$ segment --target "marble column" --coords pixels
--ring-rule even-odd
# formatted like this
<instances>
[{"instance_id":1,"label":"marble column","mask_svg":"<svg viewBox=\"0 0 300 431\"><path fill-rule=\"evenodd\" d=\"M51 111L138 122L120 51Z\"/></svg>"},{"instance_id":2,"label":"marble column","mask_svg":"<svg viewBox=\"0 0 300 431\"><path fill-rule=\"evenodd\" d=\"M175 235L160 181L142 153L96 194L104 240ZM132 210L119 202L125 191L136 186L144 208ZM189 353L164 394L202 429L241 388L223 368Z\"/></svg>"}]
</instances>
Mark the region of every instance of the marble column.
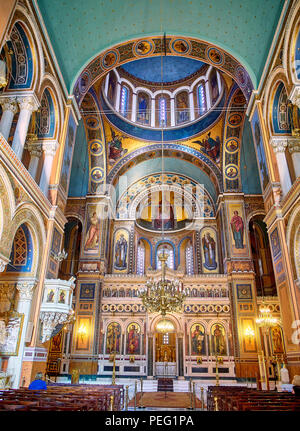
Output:
<instances>
[{"instance_id":1,"label":"marble column","mask_svg":"<svg viewBox=\"0 0 300 431\"><path fill-rule=\"evenodd\" d=\"M18 98L18 102L20 110L20 112L13 140L12 147L18 158L21 160L22 158L25 142L31 117L33 111L37 110L38 106L37 101L35 97L31 95L32 96L27 96Z\"/></svg>"},{"instance_id":2,"label":"marble column","mask_svg":"<svg viewBox=\"0 0 300 431\"><path fill-rule=\"evenodd\" d=\"M30 163L28 169L29 172L34 180L36 180L36 177L39 160L42 155L42 147L41 143L31 142L26 143L26 147L29 152L31 157L30 159Z\"/></svg>"},{"instance_id":3,"label":"marble column","mask_svg":"<svg viewBox=\"0 0 300 431\"><path fill-rule=\"evenodd\" d=\"M52 168L53 161L56 151L58 147L58 142L56 141L50 141L48 142L44 142L42 146L42 150L44 151L45 155L44 161L43 168L40 181L40 187L46 196L47 194L50 181L50 177Z\"/></svg>"},{"instance_id":4,"label":"marble column","mask_svg":"<svg viewBox=\"0 0 300 431\"><path fill-rule=\"evenodd\" d=\"M148 336L148 370L147 375L148 377L152 377L153 375L153 338L152 336Z\"/></svg>"},{"instance_id":5,"label":"marble column","mask_svg":"<svg viewBox=\"0 0 300 431\"><path fill-rule=\"evenodd\" d=\"M2 96L0 99L0 103L2 107L2 111L3 111L0 123L0 132L7 142L10 132L13 119L18 110L18 107L17 102L15 97L6 97Z\"/></svg>"},{"instance_id":6,"label":"marble column","mask_svg":"<svg viewBox=\"0 0 300 431\"><path fill-rule=\"evenodd\" d=\"M300 177L300 137L289 137L288 140L288 148L292 158L293 164L294 169L296 177Z\"/></svg>"},{"instance_id":7,"label":"marble column","mask_svg":"<svg viewBox=\"0 0 300 431\"><path fill-rule=\"evenodd\" d=\"M184 376L184 363L183 346L183 337L179 337L178 340L178 374L179 378Z\"/></svg>"},{"instance_id":8,"label":"marble column","mask_svg":"<svg viewBox=\"0 0 300 431\"><path fill-rule=\"evenodd\" d=\"M270 142L274 150L276 157L277 163L280 179L281 187L284 196L290 189L292 184L288 166L286 158L285 153L288 143L288 139L285 137L272 137Z\"/></svg>"},{"instance_id":9,"label":"marble column","mask_svg":"<svg viewBox=\"0 0 300 431\"><path fill-rule=\"evenodd\" d=\"M132 106L131 121L134 122L136 121L136 116L137 100L137 95L138 94L134 93L132 95Z\"/></svg>"},{"instance_id":10,"label":"marble column","mask_svg":"<svg viewBox=\"0 0 300 431\"><path fill-rule=\"evenodd\" d=\"M175 116L175 100L176 99L172 98L170 100L170 112L171 116L170 123L171 121L171 126L175 126L176 119Z\"/></svg>"},{"instance_id":11,"label":"marble column","mask_svg":"<svg viewBox=\"0 0 300 431\"><path fill-rule=\"evenodd\" d=\"M22 330L20 337L19 348L17 356L11 356L9 359L7 369L7 373L12 375L12 388L17 389L20 384L20 378L22 369L22 365L25 343L25 339L27 328L30 311L31 303L32 298L36 281L31 280L27 281L18 282L16 287L19 293L19 298L17 306L17 312L24 315L23 325Z\"/></svg>"},{"instance_id":12,"label":"marble column","mask_svg":"<svg viewBox=\"0 0 300 431\"><path fill-rule=\"evenodd\" d=\"M190 121L193 121L195 118L194 100L193 96L193 92L190 92L189 95L189 100L190 116Z\"/></svg>"}]
</instances>

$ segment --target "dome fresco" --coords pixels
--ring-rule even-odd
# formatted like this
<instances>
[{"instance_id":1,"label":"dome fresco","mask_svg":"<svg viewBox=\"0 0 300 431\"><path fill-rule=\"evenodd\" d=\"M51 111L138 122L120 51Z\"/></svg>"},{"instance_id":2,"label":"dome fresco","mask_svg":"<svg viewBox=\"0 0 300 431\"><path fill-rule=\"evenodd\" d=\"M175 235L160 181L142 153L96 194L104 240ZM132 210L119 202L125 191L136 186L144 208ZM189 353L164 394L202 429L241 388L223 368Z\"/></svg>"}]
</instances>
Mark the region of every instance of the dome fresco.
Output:
<instances>
[{"instance_id":1,"label":"dome fresco","mask_svg":"<svg viewBox=\"0 0 300 431\"><path fill-rule=\"evenodd\" d=\"M167 83L185 79L198 71L203 66L204 62L183 57L167 56L152 57L138 60L127 63L120 67L134 77L145 81L157 83Z\"/></svg>"}]
</instances>

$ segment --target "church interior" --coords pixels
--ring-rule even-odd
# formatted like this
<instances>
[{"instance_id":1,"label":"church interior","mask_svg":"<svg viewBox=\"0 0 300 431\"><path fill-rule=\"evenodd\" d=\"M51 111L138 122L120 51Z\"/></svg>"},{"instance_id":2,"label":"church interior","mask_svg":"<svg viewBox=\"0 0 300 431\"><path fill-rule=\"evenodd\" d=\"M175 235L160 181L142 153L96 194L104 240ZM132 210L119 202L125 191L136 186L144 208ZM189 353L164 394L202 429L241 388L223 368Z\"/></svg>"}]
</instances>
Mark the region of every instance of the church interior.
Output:
<instances>
[{"instance_id":1,"label":"church interior","mask_svg":"<svg viewBox=\"0 0 300 431\"><path fill-rule=\"evenodd\" d=\"M0 5L0 408L73 409L58 402L64 390L77 401L77 410L88 408L80 398L87 399L94 410L124 410L143 405L161 408L160 392L187 395L184 406L170 398L168 406L189 407L198 410L253 410L256 402L240 401L245 390L258 397L276 397L273 409L300 410L300 401L295 388L300 387L300 0L208 0L131 0L117 1L1 0ZM48 386L47 393L53 397L53 405L35 404L37 394L29 396L29 386L39 372ZM31 400L25 406L22 396Z\"/></svg>"}]
</instances>

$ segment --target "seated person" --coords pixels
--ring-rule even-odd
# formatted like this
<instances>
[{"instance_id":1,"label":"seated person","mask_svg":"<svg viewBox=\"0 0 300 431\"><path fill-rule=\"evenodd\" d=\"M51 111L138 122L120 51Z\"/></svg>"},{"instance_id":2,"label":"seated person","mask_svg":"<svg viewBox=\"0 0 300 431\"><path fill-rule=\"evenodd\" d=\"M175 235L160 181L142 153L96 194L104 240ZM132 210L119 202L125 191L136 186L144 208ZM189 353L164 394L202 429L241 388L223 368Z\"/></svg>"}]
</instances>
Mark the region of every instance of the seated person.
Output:
<instances>
[{"instance_id":1,"label":"seated person","mask_svg":"<svg viewBox=\"0 0 300 431\"><path fill-rule=\"evenodd\" d=\"M42 379L43 375L41 372L36 374L35 380L32 381L28 388L28 389L33 390L46 390L47 388L46 382L43 380Z\"/></svg>"},{"instance_id":2,"label":"seated person","mask_svg":"<svg viewBox=\"0 0 300 431\"><path fill-rule=\"evenodd\" d=\"M292 382L293 386L293 392L296 396L300 396L300 375L295 375Z\"/></svg>"}]
</instances>

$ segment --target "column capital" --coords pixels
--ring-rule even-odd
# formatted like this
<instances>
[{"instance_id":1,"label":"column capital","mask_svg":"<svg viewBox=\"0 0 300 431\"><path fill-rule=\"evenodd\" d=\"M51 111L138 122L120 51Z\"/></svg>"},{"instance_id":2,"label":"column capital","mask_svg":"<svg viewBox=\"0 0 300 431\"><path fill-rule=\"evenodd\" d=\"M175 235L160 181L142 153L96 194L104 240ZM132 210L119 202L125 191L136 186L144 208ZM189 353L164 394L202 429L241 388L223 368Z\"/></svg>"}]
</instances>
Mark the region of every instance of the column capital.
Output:
<instances>
[{"instance_id":1,"label":"column capital","mask_svg":"<svg viewBox=\"0 0 300 431\"><path fill-rule=\"evenodd\" d=\"M20 298L20 300L24 301L25 300L29 301L32 299L34 288L36 284L36 282L34 281L23 281L17 283L16 287L19 292Z\"/></svg>"},{"instance_id":2,"label":"column capital","mask_svg":"<svg viewBox=\"0 0 300 431\"><path fill-rule=\"evenodd\" d=\"M32 112L37 110L39 106L39 103L37 99L34 95L29 95L27 96L22 96L17 98L18 103L20 108L20 110L27 110Z\"/></svg>"},{"instance_id":3,"label":"column capital","mask_svg":"<svg viewBox=\"0 0 300 431\"><path fill-rule=\"evenodd\" d=\"M293 105L297 105L300 110L300 85L294 85L294 86L290 94L288 99L292 102Z\"/></svg>"},{"instance_id":4,"label":"column capital","mask_svg":"<svg viewBox=\"0 0 300 431\"><path fill-rule=\"evenodd\" d=\"M25 147L29 152L32 158L33 157L41 157L42 153L42 144L39 142L34 141L30 141L28 140Z\"/></svg>"},{"instance_id":5,"label":"column capital","mask_svg":"<svg viewBox=\"0 0 300 431\"><path fill-rule=\"evenodd\" d=\"M292 154L298 152L300 152L300 138L298 137L289 137L288 140L288 148L290 153Z\"/></svg>"},{"instance_id":6,"label":"column capital","mask_svg":"<svg viewBox=\"0 0 300 431\"><path fill-rule=\"evenodd\" d=\"M270 144L273 148L275 153L284 153L288 145L288 137L272 137L270 140Z\"/></svg>"},{"instance_id":7,"label":"column capital","mask_svg":"<svg viewBox=\"0 0 300 431\"><path fill-rule=\"evenodd\" d=\"M3 112L6 111L10 111L14 114L16 114L18 110L18 106L16 97L7 96L1 95L0 100L0 104L2 107Z\"/></svg>"},{"instance_id":8,"label":"column capital","mask_svg":"<svg viewBox=\"0 0 300 431\"><path fill-rule=\"evenodd\" d=\"M50 156L54 157L57 149L59 145L57 141L57 140L53 141L43 141L42 146L42 150L44 151L45 155L46 156Z\"/></svg>"}]
</instances>

